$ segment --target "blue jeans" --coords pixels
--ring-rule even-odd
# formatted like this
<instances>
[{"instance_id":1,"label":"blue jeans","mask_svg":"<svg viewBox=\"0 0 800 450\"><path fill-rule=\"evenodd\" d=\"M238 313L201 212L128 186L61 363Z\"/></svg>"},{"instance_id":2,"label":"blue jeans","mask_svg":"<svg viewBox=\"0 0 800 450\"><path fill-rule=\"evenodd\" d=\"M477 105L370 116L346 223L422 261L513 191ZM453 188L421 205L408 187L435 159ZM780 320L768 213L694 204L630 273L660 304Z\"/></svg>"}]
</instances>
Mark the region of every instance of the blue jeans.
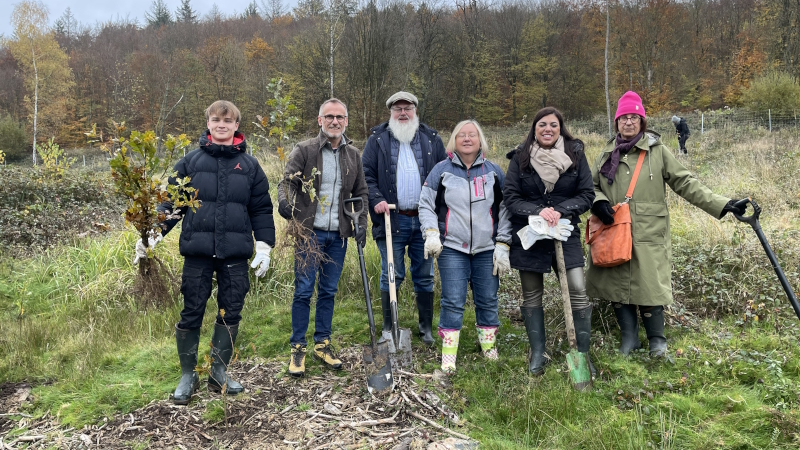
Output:
<instances>
[{"instance_id":1,"label":"blue jeans","mask_svg":"<svg viewBox=\"0 0 800 450\"><path fill-rule=\"evenodd\" d=\"M395 280L397 290L405 278L405 251L408 246L408 253L411 263L411 273L415 292L433 292L434 278L433 258L424 259L424 237L420 229L419 217L410 217L398 214L398 222L399 234L392 236L392 242L395 272ZM381 266L380 289L385 292L389 291L386 239L376 241L381 257Z\"/></svg>"},{"instance_id":2,"label":"blue jeans","mask_svg":"<svg viewBox=\"0 0 800 450\"><path fill-rule=\"evenodd\" d=\"M467 296L467 287L471 284L476 312L476 321L478 326L499 326L497 291L499 287L499 278L493 275L493 251L489 250L472 255L445 247L438 259L438 264L442 288L439 328L461 330L463 322L464 308Z\"/></svg>"},{"instance_id":3,"label":"blue jeans","mask_svg":"<svg viewBox=\"0 0 800 450\"><path fill-rule=\"evenodd\" d=\"M342 271L347 248L347 241L341 238L338 231L332 231L314 230L311 236L318 250L322 251L328 259L322 263L311 261L303 267L303 262L307 252L303 249L296 249L295 256L295 288L292 306L292 334L290 340L291 345L301 344L305 346L310 314L310 302L313 295L318 272L319 278L315 323L314 342L318 343L330 337L334 307L334 299L338 288L338 284Z\"/></svg>"}]
</instances>

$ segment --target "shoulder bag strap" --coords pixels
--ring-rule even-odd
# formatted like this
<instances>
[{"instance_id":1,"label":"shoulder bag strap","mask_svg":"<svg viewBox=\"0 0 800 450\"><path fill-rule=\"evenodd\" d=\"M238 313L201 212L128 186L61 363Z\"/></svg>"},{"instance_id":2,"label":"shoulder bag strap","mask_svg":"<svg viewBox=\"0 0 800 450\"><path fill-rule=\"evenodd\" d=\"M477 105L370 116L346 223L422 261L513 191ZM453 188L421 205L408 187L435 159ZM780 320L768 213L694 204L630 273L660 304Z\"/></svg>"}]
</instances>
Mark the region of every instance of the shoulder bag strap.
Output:
<instances>
[{"instance_id":1,"label":"shoulder bag strap","mask_svg":"<svg viewBox=\"0 0 800 450\"><path fill-rule=\"evenodd\" d=\"M630 200L634 191L637 180L644 162L646 152L644 150L640 150L639 156L638 158L636 167L628 189L626 193L626 202Z\"/></svg>"}]
</instances>

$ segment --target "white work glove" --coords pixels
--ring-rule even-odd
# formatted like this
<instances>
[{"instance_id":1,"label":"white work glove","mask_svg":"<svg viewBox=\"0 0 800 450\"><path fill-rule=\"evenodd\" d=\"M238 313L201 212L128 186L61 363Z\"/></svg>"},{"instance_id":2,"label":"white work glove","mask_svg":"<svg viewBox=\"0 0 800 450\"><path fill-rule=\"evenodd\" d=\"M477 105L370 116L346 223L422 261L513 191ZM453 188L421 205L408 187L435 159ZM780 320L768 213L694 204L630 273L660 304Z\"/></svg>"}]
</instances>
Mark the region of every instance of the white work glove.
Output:
<instances>
[{"instance_id":1,"label":"white work glove","mask_svg":"<svg viewBox=\"0 0 800 450\"><path fill-rule=\"evenodd\" d=\"M545 219L538 215L530 215L528 221L530 229L534 232L539 234L543 236L547 236L550 227Z\"/></svg>"},{"instance_id":2,"label":"white work glove","mask_svg":"<svg viewBox=\"0 0 800 450\"><path fill-rule=\"evenodd\" d=\"M495 245L495 249L493 255L493 275L497 276L498 274L502 276L511 270L509 255L510 247L506 244L498 241Z\"/></svg>"},{"instance_id":3,"label":"white work glove","mask_svg":"<svg viewBox=\"0 0 800 450\"><path fill-rule=\"evenodd\" d=\"M443 247L441 243L439 235L439 231L435 229L428 229L425 231L424 258L427 260L430 256L434 258L438 257L442 251Z\"/></svg>"},{"instance_id":4,"label":"white work glove","mask_svg":"<svg viewBox=\"0 0 800 450\"><path fill-rule=\"evenodd\" d=\"M269 267L271 247L266 243L262 241L257 241L255 247L255 256L250 265L251 268L255 269L254 275L258 278L264 277Z\"/></svg>"},{"instance_id":5,"label":"white work glove","mask_svg":"<svg viewBox=\"0 0 800 450\"><path fill-rule=\"evenodd\" d=\"M517 234L520 239L523 249L527 250L535 244L539 240L545 239L549 239L549 236L540 234L533 230L529 225L520 229Z\"/></svg>"},{"instance_id":6,"label":"white work glove","mask_svg":"<svg viewBox=\"0 0 800 450\"><path fill-rule=\"evenodd\" d=\"M559 219L558 224L554 227L549 227L548 236L555 239L562 241L567 241L571 235L574 227L568 219Z\"/></svg>"},{"instance_id":7,"label":"white work glove","mask_svg":"<svg viewBox=\"0 0 800 450\"><path fill-rule=\"evenodd\" d=\"M147 250L148 248L152 251L157 244L164 238L160 233L156 233L154 238L152 231L148 239L148 243L149 247L144 246L142 239L137 240L135 247L135 256L133 261L133 265L138 265L140 260L148 258Z\"/></svg>"}]
</instances>

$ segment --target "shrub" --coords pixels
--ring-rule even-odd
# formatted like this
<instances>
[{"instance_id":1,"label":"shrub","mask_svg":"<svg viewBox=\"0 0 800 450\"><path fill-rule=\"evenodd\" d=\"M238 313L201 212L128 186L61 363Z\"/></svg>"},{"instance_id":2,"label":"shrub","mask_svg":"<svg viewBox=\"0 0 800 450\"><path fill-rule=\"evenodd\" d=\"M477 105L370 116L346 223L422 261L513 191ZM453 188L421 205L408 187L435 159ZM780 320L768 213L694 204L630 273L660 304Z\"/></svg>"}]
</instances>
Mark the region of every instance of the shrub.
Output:
<instances>
[{"instance_id":1,"label":"shrub","mask_svg":"<svg viewBox=\"0 0 800 450\"><path fill-rule=\"evenodd\" d=\"M790 114L795 110L800 109L800 85L794 77L788 73L777 71L769 71L752 81L750 87L742 94L742 104L748 109L755 112L766 112L769 108L774 113L779 113Z\"/></svg>"},{"instance_id":2,"label":"shrub","mask_svg":"<svg viewBox=\"0 0 800 450\"><path fill-rule=\"evenodd\" d=\"M56 245L70 242L78 237L87 236L91 233L121 228L124 205L116 195L110 176L106 172L100 173L71 169L68 176L61 180L42 177L38 169L10 166L0 170L0 251L8 251L12 254L31 254Z\"/></svg>"},{"instance_id":3,"label":"shrub","mask_svg":"<svg viewBox=\"0 0 800 450\"><path fill-rule=\"evenodd\" d=\"M3 138L3 150L5 153L5 158L9 161L17 161L29 157L27 139L24 126L7 114L6 116L0 116L0 134Z\"/></svg>"}]
</instances>

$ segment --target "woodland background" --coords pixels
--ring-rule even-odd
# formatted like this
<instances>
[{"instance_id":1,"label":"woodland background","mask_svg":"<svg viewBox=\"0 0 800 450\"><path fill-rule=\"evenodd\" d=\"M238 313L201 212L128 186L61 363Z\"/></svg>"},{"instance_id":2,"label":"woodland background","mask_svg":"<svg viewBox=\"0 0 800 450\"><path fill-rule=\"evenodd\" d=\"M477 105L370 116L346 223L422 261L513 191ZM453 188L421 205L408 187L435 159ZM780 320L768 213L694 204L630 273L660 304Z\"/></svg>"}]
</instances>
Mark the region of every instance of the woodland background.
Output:
<instances>
[{"instance_id":1,"label":"woodland background","mask_svg":"<svg viewBox=\"0 0 800 450\"><path fill-rule=\"evenodd\" d=\"M760 95L747 92L759 77L787 80L796 87L800 69L800 0L630 0L601 2L589 0L493 1L470 0L405 2L397 1L303 0L291 11L279 0L254 0L244 12L196 11L187 0L174 12L161 0L149 4L146 24L120 20L88 26L68 9L55 18L40 1L17 2L11 17L15 32L0 42L0 128L8 161L31 155L34 107L38 108L38 142L52 138L63 147L85 146L85 132L95 123L105 128L111 120L126 123L130 128L196 136L204 129L203 110L216 99L230 99L243 110L242 131L253 133L255 116L269 113L267 84L274 78L284 79L284 92L298 108L298 131L315 133L318 105L333 94L350 105L350 136L362 140L370 128L388 118L383 101L399 89L411 90L420 98L419 113L423 121L443 130L467 116L487 125L507 125L527 120L543 105L557 105L571 120L597 117L604 122L607 109L604 68L607 48L610 108L626 89L641 93L649 115L742 106L790 110L800 106L800 97L782 95L766 106Z\"/></svg>"}]
</instances>

